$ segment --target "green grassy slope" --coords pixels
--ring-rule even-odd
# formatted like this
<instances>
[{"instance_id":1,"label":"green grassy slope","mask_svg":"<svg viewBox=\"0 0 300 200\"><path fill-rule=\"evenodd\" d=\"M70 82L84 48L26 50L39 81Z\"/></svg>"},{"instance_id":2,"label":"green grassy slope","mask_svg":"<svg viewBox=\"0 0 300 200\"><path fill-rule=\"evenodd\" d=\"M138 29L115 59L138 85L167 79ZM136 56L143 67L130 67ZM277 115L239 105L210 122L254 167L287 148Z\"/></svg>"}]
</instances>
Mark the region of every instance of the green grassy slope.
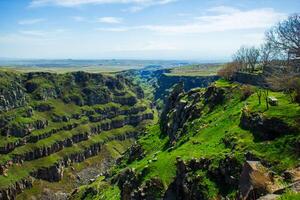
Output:
<instances>
[{"instance_id":1,"label":"green grassy slope","mask_svg":"<svg viewBox=\"0 0 300 200\"><path fill-rule=\"evenodd\" d=\"M233 186L229 187L222 186L219 182L206 174L212 172L219 167L226 157L234 158L241 166L246 159L245 153L250 152L256 156L270 164L270 168L277 174L281 174L284 170L292 168L299 164L299 155L295 146L296 142L300 140L299 128L300 108L299 104L291 103L288 96L279 92L270 92L270 95L275 96L279 101L279 105L270 107L267 111L265 104L258 105L257 97L255 93L245 100L241 100L243 92L242 86L238 84L232 84L221 80L216 82L215 86L226 91L225 99L223 103L216 106L212 109L201 100L197 103L202 108L202 116L191 121L187 121L184 126L183 135L171 148L169 144L169 139L166 134L161 132L158 124L153 126L148 127L147 134L139 139L138 142L144 150L146 156L142 159L128 164L125 158L122 164L112 168L111 177L117 176L126 168L134 169L136 174L140 174L139 183L140 186L144 184L149 180L156 177L162 181L165 190L170 186L176 175L176 161L179 157L185 161L188 161L194 158L208 158L212 163L208 170L198 171L198 176L203 177L202 183L206 186L205 192L206 198L211 199L216 198L219 194L233 199L237 192L237 188ZM256 140L252 131L243 129L240 126L241 112L246 107L253 112L261 113L266 117L270 118L276 117L290 125L299 129L293 133L287 132L271 141ZM79 192L72 197L75 199L116 199L120 199L120 188L109 180L99 179L92 184L80 188ZM180 97L184 101L189 101L188 93ZM289 199L289 194L287 196L282 199ZM93 194L87 191L95 191Z\"/></svg>"}]
</instances>

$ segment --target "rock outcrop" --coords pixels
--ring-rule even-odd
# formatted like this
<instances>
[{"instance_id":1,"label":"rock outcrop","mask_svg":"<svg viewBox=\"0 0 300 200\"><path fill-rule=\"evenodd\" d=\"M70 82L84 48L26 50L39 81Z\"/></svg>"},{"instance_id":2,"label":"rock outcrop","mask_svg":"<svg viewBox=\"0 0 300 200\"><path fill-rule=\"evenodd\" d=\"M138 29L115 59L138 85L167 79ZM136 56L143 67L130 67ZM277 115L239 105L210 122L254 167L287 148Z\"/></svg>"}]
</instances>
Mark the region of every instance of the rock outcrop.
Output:
<instances>
[{"instance_id":1,"label":"rock outcrop","mask_svg":"<svg viewBox=\"0 0 300 200\"><path fill-rule=\"evenodd\" d=\"M112 182L117 184L121 191L121 199L124 200L131 200L133 191L138 188L140 182L138 176L133 169L127 168L124 170L113 179Z\"/></svg>"},{"instance_id":2,"label":"rock outcrop","mask_svg":"<svg viewBox=\"0 0 300 200\"><path fill-rule=\"evenodd\" d=\"M12 136L19 137L23 137L29 134L34 130L43 129L47 127L48 125L48 120L35 120L35 121L27 123L11 123L1 129L1 134L5 136Z\"/></svg>"},{"instance_id":3,"label":"rock outcrop","mask_svg":"<svg viewBox=\"0 0 300 200\"><path fill-rule=\"evenodd\" d=\"M297 129L293 127L290 126L280 119L275 117L271 117L271 118L265 116L261 113L253 112L249 111L246 106L242 111L242 113L240 121L240 126L244 129L250 130L253 131L254 136L262 140L272 140L276 138L285 134L289 134L293 133L298 130Z\"/></svg>"},{"instance_id":4,"label":"rock outcrop","mask_svg":"<svg viewBox=\"0 0 300 200\"><path fill-rule=\"evenodd\" d=\"M187 101L181 98L185 95L183 88L183 83L178 83L173 89L168 99L164 109L161 116L161 129L162 133L167 134L170 139L170 143L177 141L181 137L183 125L188 121L200 116L201 112L196 106L195 102L198 102L202 94L197 92L194 93L190 92L189 95L191 99L194 99L192 103Z\"/></svg>"},{"instance_id":5,"label":"rock outcrop","mask_svg":"<svg viewBox=\"0 0 300 200\"><path fill-rule=\"evenodd\" d=\"M144 151L141 145L137 143L136 143L132 145L125 154L125 155L128 154L128 161L126 162L131 163L133 162L133 161L142 159L145 155Z\"/></svg>"},{"instance_id":6,"label":"rock outcrop","mask_svg":"<svg viewBox=\"0 0 300 200\"><path fill-rule=\"evenodd\" d=\"M7 73L5 72L1 72L0 75L0 112L7 111L11 109L23 106L27 104L27 99L26 95L25 90L22 86L21 82L21 78L16 74Z\"/></svg>"},{"instance_id":7,"label":"rock outcrop","mask_svg":"<svg viewBox=\"0 0 300 200\"><path fill-rule=\"evenodd\" d=\"M201 117L203 109L208 106L210 110L214 107L220 104L224 101L225 96L225 91L222 89L215 86L210 86L204 91L201 89L196 89L192 90L187 93L183 92L183 82L174 87L167 101L164 109L161 116L161 130L163 134L167 134L170 139L170 144L180 139L184 131L184 126L186 122L191 121L197 118Z\"/></svg>"},{"instance_id":8,"label":"rock outcrop","mask_svg":"<svg viewBox=\"0 0 300 200\"><path fill-rule=\"evenodd\" d=\"M272 192L274 186L273 179L267 169L258 161L248 161L244 164L239 183L240 198L243 199L256 199L262 196Z\"/></svg>"},{"instance_id":9,"label":"rock outcrop","mask_svg":"<svg viewBox=\"0 0 300 200\"><path fill-rule=\"evenodd\" d=\"M148 109L148 101L143 99L144 95L143 90L129 80L119 75L109 76L95 73L77 72L62 74L39 72L24 73L16 74L8 72L0 72L0 129L1 139L6 139L0 143L0 199L15 199L17 194L32 186L31 177L52 182L56 182L62 180L64 168L75 162L81 162L100 153L107 142L120 141L125 146L131 144L136 138L146 123L141 121L154 119L154 112ZM16 168L20 170L20 177L14 176L13 172ZM112 129L118 129L115 133Z\"/></svg>"},{"instance_id":10,"label":"rock outcrop","mask_svg":"<svg viewBox=\"0 0 300 200\"><path fill-rule=\"evenodd\" d=\"M24 189L32 187L32 184L33 182L31 178L25 178L27 179L23 179L17 182L12 184L9 188L5 189L0 189L0 199L3 200L15 200L17 195L17 194L21 193Z\"/></svg>"}]
</instances>

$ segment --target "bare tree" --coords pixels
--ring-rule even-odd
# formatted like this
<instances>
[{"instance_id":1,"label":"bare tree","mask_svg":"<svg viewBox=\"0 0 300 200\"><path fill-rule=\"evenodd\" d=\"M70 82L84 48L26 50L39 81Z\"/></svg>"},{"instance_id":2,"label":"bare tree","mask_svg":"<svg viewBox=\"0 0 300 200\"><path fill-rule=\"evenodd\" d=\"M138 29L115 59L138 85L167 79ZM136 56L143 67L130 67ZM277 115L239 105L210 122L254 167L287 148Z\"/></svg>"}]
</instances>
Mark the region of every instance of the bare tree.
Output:
<instances>
[{"instance_id":1,"label":"bare tree","mask_svg":"<svg viewBox=\"0 0 300 200\"><path fill-rule=\"evenodd\" d=\"M257 95L258 99L258 104L261 105L262 89L258 87L257 87L256 91L255 91Z\"/></svg>"},{"instance_id":2,"label":"bare tree","mask_svg":"<svg viewBox=\"0 0 300 200\"><path fill-rule=\"evenodd\" d=\"M258 49L254 47L250 47L242 46L233 56L233 60L234 62L239 64L242 71L253 72L254 72L256 64L258 63L259 59L259 55L260 53Z\"/></svg>"},{"instance_id":3,"label":"bare tree","mask_svg":"<svg viewBox=\"0 0 300 200\"><path fill-rule=\"evenodd\" d=\"M268 85L272 88L271 89L278 91L282 91L289 95L291 100L291 101L295 101L299 102L298 97L299 99L300 93L300 73L295 72L292 67L286 67L281 71L277 73L273 73L269 78L267 78ZM295 91L295 95L294 93Z\"/></svg>"},{"instance_id":4,"label":"bare tree","mask_svg":"<svg viewBox=\"0 0 300 200\"><path fill-rule=\"evenodd\" d=\"M287 19L279 23L268 31L266 34L266 39L268 43L270 43L271 47L275 49L280 51L284 51L285 53L292 52L297 53L295 54L300 55L300 16L299 14L296 14L292 15Z\"/></svg>"},{"instance_id":5,"label":"bare tree","mask_svg":"<svg viewBox=\"0 0 300 200\"><path fill-rule=\"evenodd\" d=\"M268 111L269 107L269 99L268 101L269 95L269 89L267 88L263 90L263 96L266 104L266 108Z\"/></svg>"},{"instance_id":6,"label":"bare tree","mask_svg":"<svg viewBox=\"0 0 300 200\"><path fill-rule=\"evenodd\" d=\"M261 65L262 70L264 70L265 67L270 65L276 58L277 52L273 49L271 44L267 42L267 43L262 44L259 49L260 53L260 57L259 61Z\"/></svg>"},{"instance_id":7,"label":"bare tree","mask_svg":"<svg viewBox=\"0 0 300 200\"><path fill-rule=\"evenodd\" d=\"M232 80L233 77L235 73L239 71L240 69L240 64L235 62L232 62L225 64L224 67L223 67L218 71L218 75L221 77L222 77L226 80Z\"/></svg>"},{"instance_id":8,"label":"bare tree","mask_svg":"<svg viewBox=\"0 0 300 200\"><path fill-rule=\"evenodd\" d=\"M247 71L247 48L245 46L241 46L236 52L233 56L233 62L239 65L241 67L239 67L241 71Z\"/></svg>"},{"instance_id":9,"label":"bare tree","mask_svg":"<svg viewBox=\"0 0 300 200\"><path fill-rule=\"evenodd\" d=\"M254 47L248 47L250 48L246 48L246 58L247 58L246 60L247 64L250 68L250 72L254 72L255 70L255 66L258 64L260 53L258 49Z\"/></svg>"}]
</instances>

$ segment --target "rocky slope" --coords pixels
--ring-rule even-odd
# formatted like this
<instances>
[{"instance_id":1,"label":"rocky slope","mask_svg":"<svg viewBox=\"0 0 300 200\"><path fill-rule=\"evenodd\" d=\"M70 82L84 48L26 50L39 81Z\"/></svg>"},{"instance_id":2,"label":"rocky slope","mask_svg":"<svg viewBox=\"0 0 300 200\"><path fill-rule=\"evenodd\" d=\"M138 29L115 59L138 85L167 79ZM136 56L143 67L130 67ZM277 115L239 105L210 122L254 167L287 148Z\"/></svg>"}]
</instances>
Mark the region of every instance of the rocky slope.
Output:
<instances>
[{"instance_id":1,"label":"rocky slope","mask_svg":"<svg viewBox=\"0 0 300 200\"><path fill-rule=\"evenodd\" d=\"M147 97L156 101L159 100L165 101L169 94L171 88L176 84L180 82L184 83L183 86L185 91L189 91L191 89L200 87L205 88L211 83L219 79L219 77L215 75L193 76L189 76L173 75L171 76L167 75L170 71L170 69L156 69L152 70L147 68L139 70L131 70L120 73L134 80L142 86L145 91Z\"/></svg>"},{"instance_id":2,"label":"rocky slope","mask_svg":"<svg viewBox=\"0 0 300 200\"><path fill-rule=\"evenodd\" d=\"M116 154L112 149L101 159L112 165L119 155L128 148L143 130L146 124L154 118L154 111L149 109L149 102L143 99L144 95L142 89L120 75L107 75L78 72L63 74L56 74L40 72L22 74L10 72L0 72L0 134L0 199L14 199L27 188L36 188L41 179L47 182L56 182L64 180L64 171L78 163L102 154L105 149L110 149L113 144L120 149ZM74 189L74 185L69 187L69 192ZM82 169L75 173L81 174ZM67 191L60 191L67 194ZM43 198L40 194L38 198Z\"/></svg>"},{"instance_id":3,"label":"rocky slope","mask_svg":"<svg viewBox=\"0 0 300 200\"><path fill-rule=\"evenodd\" d=\"M161 117L160 123L149 127L146 134L140 138L124 155L117 166L113 167L110 172L100 177L93 183L80 188L73 193L71 199L216 199L274 199L278 198L289 199L296 199L300 197L299 191L300 179L299 169L300 113L300 106L296 103L291 102L286 94L278 92L269 92L269 95L276 97L279 102L278 106L271 106L267 110L265 104L259 104L255 91L255 87L222 81L218 81L206 89L195 89L188 92L183 92L183 85L179 84L173 88Z\"/></svg>"}]
</instances>

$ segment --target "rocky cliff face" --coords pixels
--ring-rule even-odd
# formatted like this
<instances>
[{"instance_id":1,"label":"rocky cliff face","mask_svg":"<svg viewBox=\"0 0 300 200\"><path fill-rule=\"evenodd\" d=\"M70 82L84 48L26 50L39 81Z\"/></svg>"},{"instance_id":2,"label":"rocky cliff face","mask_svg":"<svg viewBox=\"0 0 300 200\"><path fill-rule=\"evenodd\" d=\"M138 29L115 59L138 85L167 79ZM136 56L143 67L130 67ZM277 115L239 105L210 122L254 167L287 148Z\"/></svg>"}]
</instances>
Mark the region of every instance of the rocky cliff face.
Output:
<instances>
[{"instance_id":1,"label":"rocky cliff face","mask_svg":"<svg viewBox=\"0 0 300 200\"><path fill-rule=\"evenodd\" d=\"M202 113L207 105L211 110L213 107L222 103L225 97L224 96L225 90L212 86L208 87L205 91L200 89L195 89L185 93L183 89L183 82L174 87L172 92L171 92L161 116L161 131L169 136L171 143L177 141L181 136L184 132L184 124L189 121L201 117Z\"/></svg>"},{"instance_id":2,"label":"rocky cliff face","mask_svg":"<svg viewBox=\"0 0 300 200\"><path fill-rule=\"evenodd\" d=\"M24 189L32 187L32 179L30 178L25 178L27 179L23 179L19 181L18 181L12 185L12 186L7 189L0 189L0 199L5 200L15 200L16 198L16 194L21 193Z\"/></svg>"},{"instance_id":3,"label":"rocky cliff face","mask_svg":"<svg viewBox=\"0 0 300 200\"><path fill-rule=\"evenodd\" d=\"M219 76L186 76L188 77L182 76L169 76L165 74L171 71L167 69L159 69L153 70L145 68L141 70L131 70L123 72L124 76L134 79L138 78L139 80L138 82L142 85L144 84L153 89L153 94L148 94L149 96L153 96L154 100L166 100L169 95L169 90L175 85L180 82L184 82L184 91L188 91L194 88L202 87L203 88L208 87L210 84L219 79Z\"/></svg>"},{"instance_id":4,"label":"rocky cliff face","mask_svg":"<svg viewBox=\"0 0 300 200\"><path fill-rule=\"evenodd\" d=\"M38 72L22 74L15 74L8 72L0 72L0 140L0 199L15 199L17 194L32 186L32 177L50 182L60 181L64 175L65 168L76 162L81 162L100 153L106 143L114 141L134 141L146 124L154 118L154 112L148 109L150 103L143 99L144 95L141 88L122 76L109 76L80 72L61 74ZM15 172L21 175L16 177Z\"/></svg>"},{"instance_id":5,"label":"rocky cliff face","mask_svg":"<svg viewBox=\"0 0 300 200\"><path fill-rule=\"evenodd\" d=\"M219 77L217 76L206 76L200 77L202 76L196 77L198 76L194 77L174 76L168 76L164 74L163 74L159 77L158 82L158 86L159 86L156 92L156 98L160 98L164 99L164 96L168 95L168 94L167 90L171 88L171 87L179 82L183 82L184 84L184 90L187 91L188 91L194 88L200 88L198 87L204 88L208 87L210 84L219 79Z\"/></svg>"},{"instance_id":6,"label":"rocky cliff face","mask_svg":"<svg viewBox=\"0 0 300 200\"><path fill-rule=\"evenodd\" d=\"M238 186L238 182L242 167L241 163L240 163L232 157L227 157L219 161L217 167L213 167L213 160L204 158L194 159L188 161L184 161L179 157L177 157L176 166L176 175L172 183L166 189L163 184L162 180L158 177L148 180L142 184L143 173L138 173L133 169L128 168L122 171L122 172L112 179L112 183L117 184L121 190L121 199L127 200L148 199L182 200L189 199L210 199L207 192L209 186L207 181L207 177L218 184L223 186L228 185L230 188ZM145 167L144 171L148 170Z\"/></svg>"},{"instance_id":7,"label":"rocky cliff face","mask_svg":"<svg viewBox=\"0 0 300 200\"><path fill-rule=\"evenodd\" d=\"M6 126L4 126L1 130L2 135L7 136L23 137L29 134L33 131L35 130L42 129L46 128L48 125L48 121L46 120L37 120L32 122L26 123L11 123Z\"/></svg>"},{"instance_id":8,"label":"rocky cliff face","mask_svg":"<svg viewBox=\"0 0 300 200\"><path fill-rule=\"evenodd\" d=\"M176 166L177 168L176 173L176 177L170 185L164 195L164 199L168 200L175 199L181 200L186 199L210 199L207 192L209 185L207 185L207 181L204 181L204 179L208 178L218 184L223 186L224 188L229 187L237 187L238 183L239 175L241 171L241 164L233 157L229 156L221 160L220 160L217 167L212 167L213 160L208 159L204 158L196 159L189 160L188 162L184 162L181 158L178 157Z\"/></svg>"},{"instance_id":9,"label":"rocky cliff face","mask_svg":"<svg viewBox=\"0 0 300 200\"><path fill-rule=\"evenodd\" d=\"M2 111L6 111L11 109L23 106L27 103L25 90L21 82L21 78L19 75L8 73L4 72L0 73L0 81L1 79L0 86L0 112Z\"/></svg>"},{"instance_id":10,"label":"rocky cliff face","mask_svg":"<svg viewBox=\"0 0 300 200\"><path fill-rule=\"evenodd\" d=\"M139 199L164 199L168 200L199 199L265 199L279 197L291 188L293 192L298 192L299 179L291 178L297 176L298 160L299 132L296 127L298 122L299 115L297 114L287 120L285 113L281 113L283 109L294 113L295 109L299 109L296 104L279 107L273 107L267 112L263 106L257 106L257 98L256 93L243 97L245 86L220 82L203 89L195 89L185 93L182 82L176 85L168 98L160 120L159 126L150 127L151 132L143 137L131 147L113 170L105 178L101 183L105 182L108 189L97 189L92 185L88 186L93 192L83 190L86 197L95 198L106 197L107 191L111 192L120 199L128 200ZM280 95L282 102L285 97Z\"/></svg>"},{"instance_id":11,"label":"rocky cliff face","mask_svg":"<svg viewBox=\"0 0 300 200\"><path fill-rule=\"evenodd\" d=\"M73 102L79 105L89 105L102 104L114 101L125 105L136 103L135 95L126 95L128 96L118 94L127 87L130 87L134 93L139 98L143 98L144 94L141 88L133 84L123 77L119 75L115 77L109 76L104 76L100 74L93 74L82 72L77 72L60 75L42 72L34 72L26 74L17 75L11 73L1 72L0 77L1 81L0 96L0 112L19 107L24 106L28 100L26 100L26 96L30 95L33 99L40 100L45 100L53 98L61 98L66 102Z\"/></svg>"}]
</instances>

